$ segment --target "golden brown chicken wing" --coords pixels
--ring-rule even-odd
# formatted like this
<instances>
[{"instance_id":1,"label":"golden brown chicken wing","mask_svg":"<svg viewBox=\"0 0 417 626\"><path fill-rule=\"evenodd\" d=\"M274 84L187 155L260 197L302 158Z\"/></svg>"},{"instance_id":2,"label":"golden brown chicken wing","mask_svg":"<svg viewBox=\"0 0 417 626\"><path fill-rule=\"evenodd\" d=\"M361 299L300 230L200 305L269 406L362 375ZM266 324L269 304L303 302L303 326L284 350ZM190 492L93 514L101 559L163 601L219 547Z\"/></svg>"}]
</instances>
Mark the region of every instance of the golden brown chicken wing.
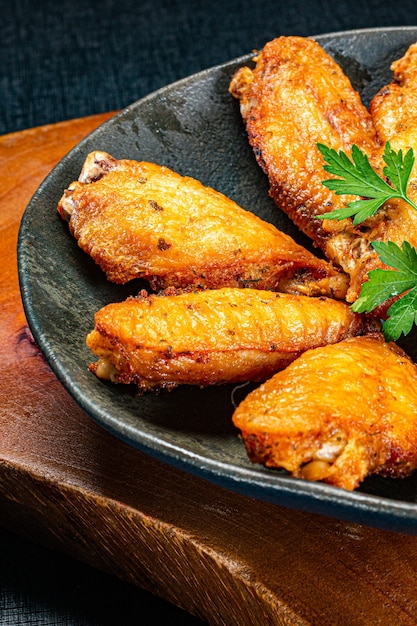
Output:
<instances>
[{"instance_id":1,"label":"golden brown chicken wing","mask_svg":"<svg viewBox=\"0 0 417 626\"><path fill-rule=\"evenodd\" d=\"M87 157L78 181L72 183L59 201L58 210L62 217L69 221L69 227L82 249L91 255L112 282L125 283L134 278L142 278L149 281L151 288L157 290L172 286L179 288L209 288L225 286L246 286L312 295L332 295L343 299L346 290L346 276L336 271L326 262L316 257L286 235L218 192L189 177L183 177L167 168L150 163L115 159L106 153L94 152Z\"/></svg>"},{"instance_id":2,"label":"golden brown chicken wing","mask_svg":"<svg viewBox=\"0 0 417 626\"><path fill-rule=\"evenodd\" d=\"M391 83L382 89L375 95L370 104L370 110L375 128L380 138L384 143L389 141L391 146L397 153L401 149L404 155L411 147L417 156L417 43L409 47L404 56L392 63L393 79ZM407 240L412 246L417 247L417 211L404 201L395 199L385 203L383 209L375 218L371 233L374 240L392 241L400 245ZM412 201L417 202L417 164L415 163L410 177L407 192Z\"/></svg>"},{"instance_id":3,"label":"golden brown chicken wing","mask_svg":"<svg viewBox=\"0 0 417 626\"><path fill-rule=\"evenodd\" d=\"M381 164L380 144L369 113L339 65L313 40L300 37L280 37L269 42L257 56L255 68L244 67L238 70L230 84L230 92L238 99L250 142L258 162L269 178L270 194L276 203L323 251L327 257L350 275L350 288L347 297L350 302L358 296L363 278L363 266L369 255L373 258L377 255L371 250L368 231L353 228L352 221L348 219L341 221L316 219L318 215L346 206L355 197L338 195L323 186L322 181L332 176L323 170L323 158L317 147L318 142L337 150L350 153L353 143L367 154L378 154L375 163L379 168Z\"/></svg>"},{"instance_id":4,"label":"golden brown chicken wing","mask_svg":"<svg viewBox=\"0 0 417 626\"><path fill-rule=\"evenodd\" d=\"M119 303L107 305L95 315L95 329L87 336L87 345L100 360L89 367L98 377L122 383L135 383L139 389L171 388L180 384L209 385L250 380L261 381L286 366L306 349L338 341L366 330L368 322L353 313L347 304L333 299L291 295L253 289L224 288L216 290L209 290L168 295L150 295L146 293Z\"/></svg>"},{"instance_id":5,"label":"golden brown chicken wing","mask_svg":"<svg viewBox=\"0 0 417 626\"><path fill-rule=\"evenodd\" d=\"M229 90L240 102L240 108L257 161L269 177L271 195L279 207L283 209L297 225L325 250L328 238L333 234L332 230L323 230L323 221L315 219L316 215L345 206L350 197L336 195L321 184L329 176L323 169L323 158L315 145L319 142L335 149L350 152L353 143L366 152L377 150L379 145L370 115L339 65L314 40L300 37L279 37L266 44L256 58L256 65L253 70L247 67L240 68L232 79ZM337 223L328 226L337 229Z\"/></svg>"},{"instance_id":6,"label":"golden brown chicken wing","mask_svg":"<svg viewBox=\"0 0 417 626\"><path fill-rule=\"evenodd\" d=\"M417 43L413 43L408 49L403 56L392 63L390 68L393 72L392 82L381 89L372 99L370 105L370 111L374 126L382 142L395 140L401 136L405 145L414 146L416 142L417 110Z\"/></svg>"},{"instance_id":7,"label":"golden brown chicken wing","mask_svg":"<svg viewBox=\"0 0 417 626\"><path fill-rule=\"evenodd\" d=\"M321 480L349 490L355 489L368 474L396 477L406 476L417 467L417 367L399 347L377 335L349 338L339 343L307 351L289 366L248 395L237 408L233 416L234 425L241 431L249 458L254 462L285 469L294 476L314 480Z\"/></svg>"}]
</instances>

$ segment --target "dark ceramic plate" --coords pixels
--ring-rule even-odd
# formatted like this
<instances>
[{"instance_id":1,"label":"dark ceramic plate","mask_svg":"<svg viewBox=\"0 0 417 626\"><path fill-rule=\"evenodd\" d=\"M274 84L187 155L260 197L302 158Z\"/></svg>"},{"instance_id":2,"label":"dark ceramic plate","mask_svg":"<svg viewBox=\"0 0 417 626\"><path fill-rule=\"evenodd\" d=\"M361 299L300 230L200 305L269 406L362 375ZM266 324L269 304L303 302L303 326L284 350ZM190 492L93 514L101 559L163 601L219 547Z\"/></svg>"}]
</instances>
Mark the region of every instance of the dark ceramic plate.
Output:
<instances>
[{"instance_id":1,"label":"dark ceramic plate","mask_svg":"<svg viewBox=\"0 0 417 626\"><path fill-rule=\"evenodd\" d=\"M268 470L250 463L231 421L233 402L242 399L248 388L234 390L229 386L204 389L184 387L167 394L135 396L131 389L103 383L86 370L92 356L85 345L85 336L92 329L94 312L110 301L119 301L139 289L138 281L122 287L108 283L99 269L79 248L55 210L63 190L78 176L87 152L98 149L107 151L115 157L154 161L196 178L231 197L241 205L273 223L309 247L308 243L269 199L267 180L257 165L247 141L237 102L228 93L229 80L239 65L250 63L252 54L198 74L162 89L131 105L92 133L69 153L44 181L29 203L21 224L18 247L19 272L23 302L30 327L39 346L56 375L79 404L94 420L126 442L158 458L232 490L281 505L375 526L417 534L417 474L403 481L370 477L356 492L348 492L323 484L294 479L282 471ZM374 93L391 78L390 63L417 39L417 27L354 31L324 35L316 38L342 66L367 104ZM417 352L417 340L410 337L404 346L414 358Z\"/></svg>"}]
</instances>

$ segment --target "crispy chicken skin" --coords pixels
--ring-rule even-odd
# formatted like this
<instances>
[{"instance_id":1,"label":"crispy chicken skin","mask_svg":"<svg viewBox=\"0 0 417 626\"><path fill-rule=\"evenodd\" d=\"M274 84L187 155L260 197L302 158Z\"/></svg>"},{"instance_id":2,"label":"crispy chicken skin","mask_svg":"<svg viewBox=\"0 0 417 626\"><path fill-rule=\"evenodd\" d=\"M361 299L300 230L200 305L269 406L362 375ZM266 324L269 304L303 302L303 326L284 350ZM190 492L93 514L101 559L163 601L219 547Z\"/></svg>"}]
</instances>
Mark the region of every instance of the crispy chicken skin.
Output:
<instances>
[{"instance_id":1,"label":"crispy chicken skin","mask_svg":"<svg viewBox=\"0 0 417 626\"><path fill-rule=\"evenodd\" d=\"M69 222L69 227L81 248L99 264L111 282L125 283L135 278L146 279L154 291L171 286L178 288L210 288L228 286L245 286L312 295L330 295L343 299L347 286L346 276L334 270L330 264L310 253L291 238L218 192L189 177L183 177L169 169L155 164L130 160L117 160L106 153L96 151L87 156L78 181L73 182L65 192L58 205L59 214Z\"/></svg>"},{"instance_id":2,"label":"crispy chicken skin","mask_svg":"<svg viewBox=\"0 0 417 626\"><path fill-rule=\"evenodd\" d=\"M230 382L261 381L287 365L307 349L339 341L367 330L367 323L362 317L355 315L345 303L324 297L314 298L253 289L224 288L215 290L153 295L143 294L120 303L109 304L95 314L95 329L87 337L87 345L99 359L89 367L98 377L122 383L135 383L141 391L155 388L172 388L180 384L205 386Z\"/></svg>"},{"instance_id":3,"label":"crispy chicken skin","mask_svg":"<svg viewBox=\"0 0 417 626\"><path fill-rule=\"evenodd\" d=\"M384 143L389 141L392 148L396 151L402 150L403 156L411 147L417 155L417 44L412 44L402 57L392 63L393 79L391 83L382 89L375 95L370 104L370 110L375 128L379 136ZM417 211L402 200L392 200L384 204L384 209L378 213L372 233L374 239L394 242L401 245L404 240L408 241L412 246L417 247ZM410 178L407 192L412 201L417 202L417 166L415 162Z\"/></svg>"},{"instance_id":4,"label":"crispy chicken skin","mask_svg":"<svg viewBox=\"0 0 417 626\"><path fill-rule=\"evenodd\" d=\"M241 67L231 79L229 90L240 102L240 110L246 126L249 141L254 151L257 161L267 175L270 183L270 194L276 203L323 251L327 257L350 275L350 289L347 296L349 301L355 300L359 293L368 256L375 257L367 230L354 229L351 220L319 220L316 216L345 206L352 196L339 196L321 184L332 176L323 170L324 160L316 145L322 143L338 151L350 153L353 143L368 154L376 154L376 166L381 165L380 144L370 115L339 65L314 40L300 37L280 37L269 42L255 58L255 68Z\"/></svg>"},{"instance_id":5,"label":"crispy chicken skin","mask_svg":"<svg viewBox=\"0 0 417 626\"><path fill-rule=\"evenodd\" d=\"M314 219L316 215L345 206L351 196L337 196L321 184L330 175L323 170L323 158L316 146L319 142L335 149L350 152L353 143L366 152L377 150L379 145L370 115L339 65L312 39L282 36L269 42L257 56L255 68L243 67L233 77L229 87L230 93L239 100L241 113L246 125L249 141L254 150L257 161L269 177L271 195L276 202L304 232L308 234L323 250L335 227L338 232L337 223L326 224L327 228L323 231L323 221Z\"/></svg>"},{"instance_id":6,"label":"crispy chicken skin","mask_svg":"<svg viewBox=\"0 0 417 626\"><path fill-rule=\"evenodd\" d=\"M408 476L417 466L417 367L402 350L393 343L386 343L378 333L373 335L349 338L339 343L307 351L294 362L249 394L237 408L232 421L241 432L249 458L254 462L285 469L294 476L314 480L320 480L352 491L370 474L394 477Z\"/></svg>"},{"instance_id":7,"label":"crispy chicken skin","mask_svg":"<svg viewBox=\"0 0 417 626\"><path fill-rule=\"evenodd\" d=\"M380 138L384 142L394 140L401 135L404 145L414 146L416 142L417 110L417 43L413 43L407 50L403 56L392 63L391 68L393 75L392 82L384 87L375 95L370 104L370 111L374 125Z\"/></svg>"}]
</instances>

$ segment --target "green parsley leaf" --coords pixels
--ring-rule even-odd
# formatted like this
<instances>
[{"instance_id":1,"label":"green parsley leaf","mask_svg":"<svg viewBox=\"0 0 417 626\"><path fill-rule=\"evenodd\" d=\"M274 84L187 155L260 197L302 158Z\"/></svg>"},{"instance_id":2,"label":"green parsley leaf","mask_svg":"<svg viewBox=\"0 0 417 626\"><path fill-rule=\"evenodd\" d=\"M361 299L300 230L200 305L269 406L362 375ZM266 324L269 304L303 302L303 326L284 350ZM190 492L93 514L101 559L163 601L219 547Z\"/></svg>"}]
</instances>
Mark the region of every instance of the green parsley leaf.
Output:
<instances>
[{"instance_id":1,"label":"green parsley leaf","mask_svg":"<svg viewBox=\"0 0 417 626\"><path fill-rule=\"evenodd\" d=\"M407 188L415 160L412 149L408 150L404 157L402 150L395 152L387 141L383 155L385 180L374 171L367 156L357 146L353 144L351 159L342 151L338 152L322 144L316 144L325 159L324 170L340 178L322 181L324 185L339 195L352 195L360 197L352 201L344 208L316 216L321 219L344 219L352 216L354 225L358 225L376 213L383 204L393 198L402 199L417 211L417 206L407 195ZM383 263L392 269L376 269L369 272L367 281L362 285L359 297L352 306L352 310L359 313L369 313L391 298L397 298L389 308L383 326L384 335L387 340L397 340L402 334L406 335L417 322L417 250L407 242L403 242L401 247L390 241L386 243L375 241L371 244Z\"/></svg>"},{"instance_id":2,"label":"green parsley leaf","mask_svg":"<svg viewBox=\"0 0 417 626\"><path fill-rule=\"evenodd\" d=\"M414 323L416 323L417 317L417 287L415 287L406 294L392 304L387 313L388 317L383 326L384 337L388 341L396 341L402 334L407 335L411 330Z\"/></svg>"},{"instance_id":3,"label":"green parsley leaf","mask_svg":"<svg viewBox=\"0 0 417 626\"><path fill-rule=\"evenodd\" d=\"M352 145L352 160L342 151L337 151L318 142L317 146L325 160L324 170L341 178L325 180L321 183L339 195L356 195L362 198L348 203L347 207L319 215L318 219L344 219L348 217L354 217L353 224L357 225L373 215L387 201L394 198L402 199L417 210L417 205L407 196L406 192L414 161L413 149L408 150L404 158L401 150L396 153L387 141L385 146L383 158L385 165L383 172L388 182L379 176L370 165L368 157L356 145Z\"/></svg>"},{"instance_id":4,"label":"green parsley leaf","mask_svg":"<svg viewBox=\"0 0 417 626\"><path fill-rule=\"evenodd\" d=\"M405 241L401 248L393 242L381 242L375 241L371 243L383 263L394 269L376 269L369 272L367 282L363 283L359 297L352 305L352 310L358 313L368 313L387 300L397 296L402 296L390 306L387 312L387 319L383 324L383 329L386 340L396 340L403 334L408 334L417 318L417 250Z\"/></svg>"}]
</instances>

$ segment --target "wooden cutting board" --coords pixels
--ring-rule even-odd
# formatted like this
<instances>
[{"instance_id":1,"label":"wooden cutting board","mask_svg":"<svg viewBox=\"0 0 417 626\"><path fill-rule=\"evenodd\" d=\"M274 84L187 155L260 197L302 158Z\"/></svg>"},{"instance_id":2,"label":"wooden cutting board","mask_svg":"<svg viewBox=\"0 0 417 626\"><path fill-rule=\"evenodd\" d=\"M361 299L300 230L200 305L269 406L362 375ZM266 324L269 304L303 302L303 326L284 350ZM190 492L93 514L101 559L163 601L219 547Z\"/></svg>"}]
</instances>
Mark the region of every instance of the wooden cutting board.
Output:
<instances>
[{"instance_id":1,"label":"wooden cutting board","mask_svg":"<svg viewBox=\"0 0 417 626\"><path fill-rule=\"evenodd\" d=\"M0 524L28 539L70 555L158 595L213 625L247 626L288 625L353 626L366 625L401 626L417 624L417 538L286 509L237 495L166 465L125 445L88 418L62 388L34 343L22 310L16 264L16 244L20 218L33 192L61 157L89 132L110 117L110 113L28 130L0 137L0 226L1 238L0 279L0 348Z\"/></svg>"}]
</instances>

